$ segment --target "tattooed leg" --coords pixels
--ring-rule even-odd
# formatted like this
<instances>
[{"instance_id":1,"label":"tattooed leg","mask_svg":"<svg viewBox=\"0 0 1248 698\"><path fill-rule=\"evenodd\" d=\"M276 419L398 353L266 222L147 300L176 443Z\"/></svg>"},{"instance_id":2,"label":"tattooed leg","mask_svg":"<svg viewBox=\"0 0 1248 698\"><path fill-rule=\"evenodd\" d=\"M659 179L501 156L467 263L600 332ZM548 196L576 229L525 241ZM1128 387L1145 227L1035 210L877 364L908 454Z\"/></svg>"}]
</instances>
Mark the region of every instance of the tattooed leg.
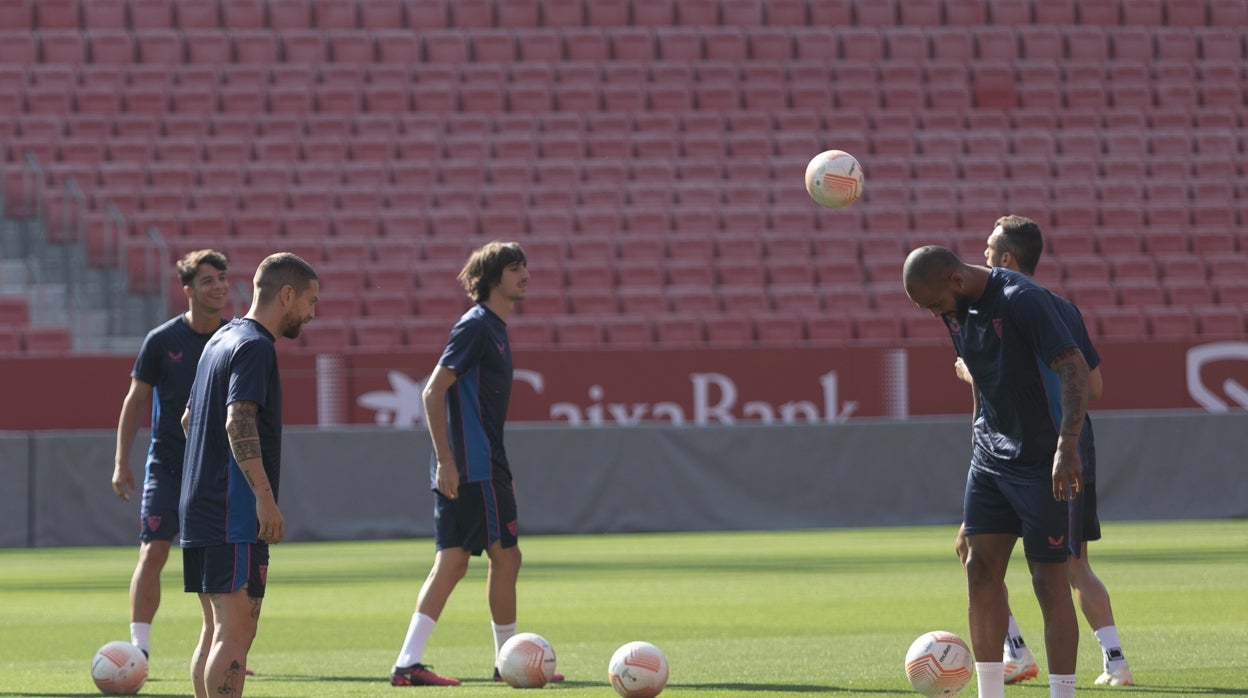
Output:
<instances>
[{"instance_id":1,"label":"tattooed leg","mask_svg":"<svg viewBox=\"0 0 1248 698\"><path fill-rule=\"evenodd\" d=\"M247 588L245 584L241 589L227 594L212 594L212 607L215 621L213 646L207 664L206 683L213 696L241 696L244 688L247 656L256 634L261 599L253 599L247 595Z\"/></svg>"}]
</instances>

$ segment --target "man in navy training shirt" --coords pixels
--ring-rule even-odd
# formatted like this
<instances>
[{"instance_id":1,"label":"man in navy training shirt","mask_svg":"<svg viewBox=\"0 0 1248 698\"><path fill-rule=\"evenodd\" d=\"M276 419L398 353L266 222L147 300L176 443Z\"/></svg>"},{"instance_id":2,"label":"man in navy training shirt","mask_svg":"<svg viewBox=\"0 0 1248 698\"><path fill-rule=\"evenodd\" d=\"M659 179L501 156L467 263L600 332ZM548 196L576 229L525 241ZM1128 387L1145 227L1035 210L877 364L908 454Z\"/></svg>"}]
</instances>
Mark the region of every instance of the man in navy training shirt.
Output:
<instances>
[{"instance_id":1,"label":"man in navy training shirt","mask_svg":"<svg viewBox=\"0 0 1248 698\"><path fill-rule=\"evenodd\" d=\"M1021 274L1005 269L966 265L945 247L927 246L912 251L905 260L902 279L910 299L946 323L958 353L975 382L981 401L964 501L964 522L969 548L967 561L968 617L981 698L1001 698L1005 690L1002 638L1006 636L1008 608L1003 581L1013 547L1021 534L1035 589L1045 620L1051 697L1074 696L1078 627L1068 582L1068 557L1080 551L1078 497L1082 482L1081 460L1090 444L1084 437L1089 370L1084 351L1094 352L1081 323L1066 315L1075 309Z\"/></svg>"},{"instance_id":2,"label":"man in navy training shirt","mask_svg":"<svg viewBox=\"0 0 1248 698\"><path fill-rule=\"evenodd\" d=\"M518 574L521 566L514 487L503 436L514 367L505 323L525 295L529 276L526 257L519 244L494 241L474 250L457 278L476 305L455 323L444 351L423 389L422 398L434 452L431 461L431 485L435 500L435 561L422 587L400 652L391 673L392 686L459 686L458 679L440 676L423 663L424 649L455 586L466 573L470 558L484 552L489 556L488 595L495 646L494 680L498 680L497 657L502 644L516 633Z\"/></svg>"},{"instance_id":3,"label":"man in navy training shirt","mask_svg":"<svg viewBox=\"0 0 1248 698\"><path fill-rule=\"evenodd\" d=\"M143 408L151 398L151 436L147 454L140 511L139 558L130 583L130 642L150 656L150 629L161 600L160 576L168 558L172 541L179 531L178 502L180 495L185 438L179 419L185 406L200 356L210 337L221 327L229 293L226 257L217 251L206 249L190 252L176 262L176 268L189 309L150 331L144 339L131 375L132 381L123 402L118 422L112 489L125 502L135 490L135 480L129 460Z\"/></svg>"},{"instance_id":4,"label":"man in navy training shirt","mask_svg":"<svg viewBox=\"0 0 1248 698\"><path fill-rule=\"evenodd\" d=\"M313 319L320 285L313 267L291 253L276 253L262 261L255 274L252 306L245 317L232 320L212 337L202 355L182 421L187 437L180 505L185 591L199 595L204 624L192 660L191 673L195 698L243 695L248 652L255 637L267 579L270 546L284 539L284 520L277 505L280 476L281 416L282 395L275 343L278 337L297 338L305 324Z\"/></svg>"},{"instance_id":5,"label":"man in navy training shirt","mask_svg":"<svg viewBox=\"0 0 1248 698\"><path fill-rule=\"evenodd\" d=\"M1100 540L1101 534L1097 505L1095 449L1091 446L1083 463L1083 481L1079 499L1082 512L1082 551L1070 560L1069 573L1077 604L1090 625L1101 649L1103 671L1093 683L1099 685L1124 686L1134 684L1129 665L1122 650L1108 589L1091 568L1087 553L1089 541ZM1018 214L999 217L986 243L985 256L987 266L1008 268L1034 278L1043 249L1043 239L1039 224ZM1008 621L1008 632L1004 648L1006 684L1015 683L1038 675L1038 668L1011 611ZM1089 401L1094 402L1102 396L1103 382L1100 367L1086 351L1089 367ZM958 378L972 384L974 414L978 414L978 397L971 378L959 358L954 364ZM967 552L965 536L960 528L955 547L964 566ZM1094 444L1090 418L1085 430L1087 439Z\"/></svg>"}]
</instances>

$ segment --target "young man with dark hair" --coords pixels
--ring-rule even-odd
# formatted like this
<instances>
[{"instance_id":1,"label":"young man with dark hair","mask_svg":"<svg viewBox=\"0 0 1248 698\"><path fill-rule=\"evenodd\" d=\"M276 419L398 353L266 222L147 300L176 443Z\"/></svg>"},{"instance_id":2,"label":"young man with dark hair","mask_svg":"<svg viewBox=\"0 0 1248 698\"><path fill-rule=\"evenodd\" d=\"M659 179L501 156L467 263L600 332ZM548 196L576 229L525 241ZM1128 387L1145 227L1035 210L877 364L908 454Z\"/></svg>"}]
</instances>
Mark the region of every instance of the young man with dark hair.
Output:
<instances>
[{"instance_id":1,"label":"young man with dark hair","mask_svg":"<svg viewBox=\"0 0 1248 698\"><path fill-rule=\"evenodd\" d=\"M140 512L140 556L130 583L130 642L147 654L151 654L150 629L161 600L160 576L168 558L173 539L179 532L178 501L180 495L185 441L179 418L186 404L200 355L210 338L225 322L222 316L228 302L227 258L213 249L193 250L177 261L176 268L189 309L148 332L131 373L132 380L121 409L118 425L112 487L116 495L127 502L135 489L135 480L129 461L143 408L151 398L151 435L145 467Z\"/></svg>"},{"instance_id":2,"label":"young man with dark hair","mask_svg":"<svg viewBox=\"0 0 1248 698\"><path fill-rule=\"evenodd\" d=\"M180 504L185 591L198 594L204 622L192 659L191 673L195 698L243 695L247 655L256 633L266 586L270 544L278 544L285 535L285 523L277 504L280 475L282 397L275 342L279 337L297 339L304 325L314 318L320 285L315 270L303 260L291 253L278 253L263 259L255 274L252 306L245 317L236 318L213 335L201 358L182 421L187 439Z\"/></svg>"},{"instance_id":3,"label":"young man with dark hair","mask_svg":"<svg viewBox=\"0 0 1248 698\"><path fill-rule=\"evenodd\" d=\"M512 381L513 365L506 325L518 302L525 298L529 276L525 254L518 244L493 241L473 251L457 278L475 304L453 327L443 353L423 389L422 398L433 449L430 483L435 497L435 560L420 591L405 639L390 676L392 686L455 686L459 680L435 674L423 661L424 649L454 588L467 572L470 558L485 553L489 560L487 590L495 647L494 678L498 681L497 656L502 644L516 633L518 576L521 564L514 485L503 437Z\"/></svg>"}]
</instances>

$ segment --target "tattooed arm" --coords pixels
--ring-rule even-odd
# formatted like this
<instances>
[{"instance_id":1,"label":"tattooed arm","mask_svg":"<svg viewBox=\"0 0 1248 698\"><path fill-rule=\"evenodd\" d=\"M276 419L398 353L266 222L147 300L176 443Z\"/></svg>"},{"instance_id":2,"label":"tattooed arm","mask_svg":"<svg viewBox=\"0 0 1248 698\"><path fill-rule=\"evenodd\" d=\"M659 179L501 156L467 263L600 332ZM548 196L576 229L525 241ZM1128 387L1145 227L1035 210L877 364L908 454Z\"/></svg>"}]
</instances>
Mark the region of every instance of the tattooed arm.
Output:
<instances>
[{"instance_id":1,"label":"tattooed arm","mask_svg":"<svg viewBox=\"0 0 1248 698\"><path fill-rule=\"evenodd\" d=\"M1049 365L1060 377L1061 421L1053 467L1053 493L1055 498L1061 500L1074 498L1082 488L1082 470L1078 449L1079 442L1086 415L1089 392L1089 370L1084 357L1078 349L1073 347L1060 352Z\"/></svg>"},{"instance_id":2,"label":"tattooed arm","mask_svg":"<svg viewBox=\"0 0 1248 698\"><path fill-rule=\"evenodd\" d=\"M233 455L255 496L258 525L258 540L276 544L284 537L284 520L277 506L274 493L263 466L257 422L258 405L247 400L229 403L226 424L226 429Z\"/></svg>"}]
</instances>

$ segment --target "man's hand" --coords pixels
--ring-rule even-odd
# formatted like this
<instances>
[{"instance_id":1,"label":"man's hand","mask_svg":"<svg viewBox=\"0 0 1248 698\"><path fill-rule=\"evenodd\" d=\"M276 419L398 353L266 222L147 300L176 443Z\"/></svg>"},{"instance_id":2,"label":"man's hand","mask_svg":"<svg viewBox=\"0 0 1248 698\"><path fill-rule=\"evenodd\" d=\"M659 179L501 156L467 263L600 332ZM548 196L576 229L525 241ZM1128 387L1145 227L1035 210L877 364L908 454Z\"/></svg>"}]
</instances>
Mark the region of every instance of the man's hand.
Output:
<instances>
[{"instance_id":1,"label":"man's hand","mask_svg":"<svg viewBox=\"0 0 1248 698\"><path fill-rule=\"evenodd\" d=\"M1059 445L1054 457L1052 476L1054 499L1061 501L1074 500L1082 489L1082 467L1076 446L1064 446L1059 440Z\"/></svg>"},{"instance_id":2,"label":"man's hand","mask_svg":"<svg viewBox=\"0 0 1248 698\"><path fill-rule=\"evenodd\" d=\"M447 498L454 500L458 498L459 477L458 470L454 465L448 466L439 461L435 471L435 482L437 491Z\"/></svg>"},{"instance_id":3,"label":"man's hand","mask_svg":"<svg viewBox=\"0 0 1248 698\"><path fill-rule=\"evenodd\" d=\"M112 487L115 494L124 501L128 502L130 498L130 494L135 491L135 483L132 471L129 466L121 463L116 463L112 479Z\"/></svg>"},{"instance_id":4,"label":"man's hand","mask_svg":"<svg viewBox=\"0 0 1248 698\"><path fill-rule=\"evenodd\" d=\"M272 496L257 498L256 510L258 522L258 531L257 536L258 540L271 544L278 544L284 537L285 532L284 525L284 519Z\"/></svg>"},{"instance_id":5,"label":"man's hand","mask_svg":"<svg viewBox=\"0 0 1248 698\"><path fill-rule=\"evenodd\" d=\"M960 380L969 384L973 384L973 379L962 358L958 356L955 361L955 373Z\"/></svg>"}]
</instances>

